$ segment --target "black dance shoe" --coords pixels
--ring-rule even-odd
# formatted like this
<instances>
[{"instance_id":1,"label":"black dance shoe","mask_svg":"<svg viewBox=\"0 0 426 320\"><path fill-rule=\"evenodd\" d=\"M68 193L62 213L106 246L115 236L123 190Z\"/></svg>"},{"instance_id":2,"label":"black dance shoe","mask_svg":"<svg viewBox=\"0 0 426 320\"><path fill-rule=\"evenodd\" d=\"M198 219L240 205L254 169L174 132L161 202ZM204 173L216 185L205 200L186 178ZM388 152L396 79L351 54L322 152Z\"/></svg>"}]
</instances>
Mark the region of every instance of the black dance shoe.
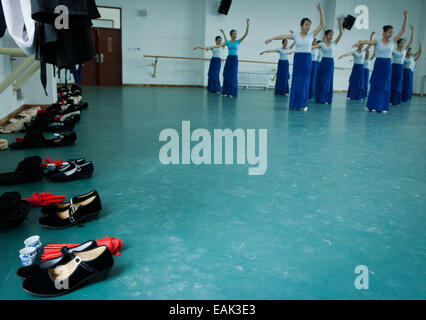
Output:
<instances>
[{"instance_id":1,"label":"black dance shoe","mask_svg":"<svg viewBox=\"0 0 426 320\"><path fill-rule=\"evenodd\" d=\"M85 251L71 253L72 260L65 264L48 269L24 280L23 285L23 289L30 294L41 297L52 297L64 295L77 289L86 283L105 280L107 278L109 270L113 267L114 263L112 255L106 246L104 245Z\"/></svg>"},{"instance_id":2,"label":"black dance shoe","mask_svg":"<svg viewBox=\"0 0 426 320\"><path fill-rule=\"evenodd\" d=\"M67 160L66 163L63 163L63 167L59 169L58 168L54 168L56 169L52 171L46 171L44 175L48 178L53 175L55 174L69 170L71 163L75 163L79 165L83 165L87 161L83 158L79 159L75 159Z\"/></svg>"},{"instance_id":3,"label":"black dance shoe","mask_svg":"<svg viewBox=\"0 0 426 320\"><path fill-rule=\"evenodd\" d=\"M30 266L22 267L18 269L17 274L19 278L24 279L28 278L38 273L48 269L54 268L59 265L63 265L67 263L73 259L71 253L75 253L83 251L97 247L97 242L90 240L76 247L70 248L64 247L61 249L62 255L58 258L47 260L38 264L35 264Z\"/></svg>"},{"instance_id":4,"label":"black dance shoe","mask_svg":"<svg viewBox=\"0 0 426 320\"><path fill-rule=\"evenodd\" d=\"M39 219L39 223L43 226L47 228L54 229L62 229L72 227L72 226L81 224L84 222L90 221L98 217L102 208L101 201L99 196L97 192L93 192L95 193L86 199L75 204L71 198L69 206L65 207L62 211L58 211L56 214L48 215Z\"/></svg>"},{"instance_id":5,"label":"black dance shoe","mask_svg":"<svg viewBox=\"0 0 426 320\"><path fill-rule=\"evenodd\" d=\"M45 139L44 142L44 146L47 147L51 148L67 146L73 145L77 139L77 136L75 132L72 132L68 133L64 133L59 135L58 134L56 138L52 139Z\"/></svg>"},{"instance_id":6,"label":"black dance shoe","mask_svg":"<svg viewBox=\"0 0 426 320\"><path fill-rule=\"evenodd\" d=\"M74 132L60 134L56 134L56 137L52 139L45 139L41 131L35 131L33 132L28 132L25 136L22 142L16 142L11 144L10 147L12 149L19 150L24 149L39 148L46 147L50 148L68 146L72 145L77 139L76 133Z\"/></svg>"},{"instance_id":7,"label":"black dance shoe","mask_svg":"<svg viewBox=\"0 0 426 320\"><path fill-rule=\"evenodd\" d=\"M66 209L68 209L71 201L67 203L64 203L52 204L48 206L42 207L41 212L44 214L51 215L55 215L59 212L63 211ZM77 196L72 198L72 203L77 204L86 200L94 195L97 195L97 190L96 192L95 190L90 192L83 195Z\"/></svg>"},{"instance_id":8,"label":"black dance shoe","mask_svg":"<svg viewBox=\"0 0 426 320\"><path fill-rule=\"evenodd\" d=\"M88 179L92 177L94 170L93 162L88 162L80 163L76 162L72 162L64 168L58 172L48 176L49 180L52 182L66 182L78 180L83 179Z\"/></svg>"},{"instance_id":9,"label":"black dance shoe","mask_svg":"<svg viewBox=\"0 0 426 320\"><path fill-rule=\"evenodd\" d=\"M18 164L17 169L13 172L0 174L0 185L14 185L33 182L39 181L43 179L43 168L41 167L42 159L38 156L35 156L26 158Z\"/></svg>"}]
</instances>

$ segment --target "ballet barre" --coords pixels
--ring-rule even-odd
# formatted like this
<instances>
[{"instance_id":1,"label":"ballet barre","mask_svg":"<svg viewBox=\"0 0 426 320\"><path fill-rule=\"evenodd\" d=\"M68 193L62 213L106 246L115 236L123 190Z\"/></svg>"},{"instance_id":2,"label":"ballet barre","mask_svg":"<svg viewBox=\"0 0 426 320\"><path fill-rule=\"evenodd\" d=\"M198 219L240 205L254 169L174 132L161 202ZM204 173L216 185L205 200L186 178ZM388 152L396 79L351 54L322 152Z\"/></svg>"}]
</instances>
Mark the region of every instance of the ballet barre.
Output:
<instances>
[{"instance_id":1,"label":"ballet barre","mask_svg":"<svg viewBox=\"0 0 426 320\"><path fill-rule=\"evenodd\" d=\"M157 68L159 59L167 59L184 60L205 61L209 61L212 59L208 58L186 57L167 56L153 55L143 55L144 58L151 58L155 59L154 63L152 65L153 69L154 67L152 77L156 79L157 73ZM277 62L262 61L254 60L239 60L240 63L253 63L260 64L277 65ZM351 68L335 67L336 70L352 70ZM222 59L223 63L227 59ZM292 65L294 64L289 64Z\"/></svg>"},{"instance_id":2,"label":"ballet barre","mask_svg":"<svg viewBox=\"0 0 426 320\"><path fill-rule=\"evenodd\" d=\"M27 58L0 83L0 94L3 93L11 84L13 87L13 91L14 93L21 88L24 83L36 72L40 69L40 62L35 62L35 56L27 56L21 49L15 48L0 48L0 55L8 55L12 58L17 57L23 57Z\"/></svg>"}]
</instances>

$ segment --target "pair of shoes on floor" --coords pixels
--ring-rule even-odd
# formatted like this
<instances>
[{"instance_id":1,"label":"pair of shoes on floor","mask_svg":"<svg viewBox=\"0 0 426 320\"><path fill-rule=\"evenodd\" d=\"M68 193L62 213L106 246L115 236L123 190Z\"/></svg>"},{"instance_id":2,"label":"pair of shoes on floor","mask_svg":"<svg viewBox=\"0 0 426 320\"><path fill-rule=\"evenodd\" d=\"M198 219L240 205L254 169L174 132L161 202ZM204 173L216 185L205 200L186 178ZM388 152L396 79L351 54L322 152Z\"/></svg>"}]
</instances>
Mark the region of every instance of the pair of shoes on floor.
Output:
<instances>
[{"instance_id":1,"label":"pair of shoes on floor","mask_svg":"<svg viewBox=\"0 0 426 320\"><path fill-rule=\"evenodd\" d=\"M60 134L55 134L53 139L48 139L44 137L41 131L37 130L35 131L31 131L26 134L24 138L17 138L16 142L11 144L9 147L12 149L20 149L41 148L45 147L50 148L60 147L73 145L77 139L76 133L72 132Z\"/></svg>"},{"instance_id":2,"label":"pair of shoes on floor","mask_svg":"<svg viewBox=\"0 0 426 320\"><path fill-rule=\"evenodd\" d=\"M98 192L95 190L86 194L72 198L68 203L55 204L42 208L42 212L46 215L39 219L39 223L44 227L52 229L64 229L96 219L99 215L102 208L101 201Z\"/></svg>"},{"instance_id":3,"label":"pair of shoes on floor","mask_svg":"<svg viewBox=\"0 0 426 320\"><path fill-rule=\"evenodd\" d=\"M77 289L87 283L105 280L114 264L113 256L106 245L98 246L95 241L91 240L73 248L62 247L62 257L43 262L39 264L21 268L17 271L17 275L24 280L22 286L24 291L36 296L43 297L52 297L64 295Z\"/></svg>"},{"instance_id":4,"label":"pair of shoes on floor","mask_svg":"<svg viewBox=\"0 0 426 320\"><path fill-rule=\"evenodd\" d=\"M41 158L38 156L32 156L34 157L29 157L20 162L14 172L0 174L0 185L16 185L26 183L34 182L42 180L44 176L43 169L41 166L42 162Z\"/></svg>"},{"instance_id":5,"label":"pair of shoes on floor","mask_svg":"<svg viewBox=\"0 0 426 320\"><path fill-rule=\"evenodd\" d=\"M47 173L46 176L51 182L66 182L78 180L83 179L88 179L92 177L94 170L94 166L92 162L84 159L78 159L76 160L68 160L66 165L60 169L51 173Z\"/></svg>"}]
</instances>

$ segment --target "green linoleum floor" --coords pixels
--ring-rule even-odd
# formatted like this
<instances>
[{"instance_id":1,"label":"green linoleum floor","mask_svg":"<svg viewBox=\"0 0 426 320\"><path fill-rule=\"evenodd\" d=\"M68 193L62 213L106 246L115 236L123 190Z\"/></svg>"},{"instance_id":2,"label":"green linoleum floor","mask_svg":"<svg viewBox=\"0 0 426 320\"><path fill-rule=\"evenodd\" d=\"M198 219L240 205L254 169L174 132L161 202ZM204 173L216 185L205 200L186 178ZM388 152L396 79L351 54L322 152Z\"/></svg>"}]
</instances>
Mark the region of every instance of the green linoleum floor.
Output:
<instances>
[{"instance_id":1,"label":"green linoleum floor","mask_svg":"<svg viewBox=\"0 0 426 320\"><path fill-rule=\"evenodd\" d=\"M92 179L56 185L47 181L8 188L0 186L0 193L19 190L25 198L33 192L50 192L71 197L95 189L99 191L104 208L99 219L79 227L59 231L42 229L38 224L39 209L32 209L28 220L18 228L0 233L0 299L35 299L21 289L21 280L14 274L20 265L18 252L27 236L39 234L43 243L76 243L108 236L118 237L124 241L123 255L115 258L115 265L107 281L89 285L59 299L399 299L426 299L426 210L426 125L426 98L414 97L410 103L395 107L387 114L367 113L363 103L346 101L345 94L336 94L333 106L311 104L309 112L288 111L288 97L275 97L272 91L241 90L236 100L208 94L200 89L162 88L87 88L84 98L90 104L76 128L78 140L74 147L0 152L0 172L11 171L26 156L39 155L43 158L64 159L83 157L94 162L95 173ZM268 129L268 170L264 176L248 176L248 166L165 166L160 163L158 153L162 145L157 138L163 129L174 128L180 131L182 120L190 120L192 129L259 128ZM354 288L354 270L357 265L366 265L370 271L370 290L360 291ZM21 135L3 135L10 140Z\"/></svg>"}]
</instances>

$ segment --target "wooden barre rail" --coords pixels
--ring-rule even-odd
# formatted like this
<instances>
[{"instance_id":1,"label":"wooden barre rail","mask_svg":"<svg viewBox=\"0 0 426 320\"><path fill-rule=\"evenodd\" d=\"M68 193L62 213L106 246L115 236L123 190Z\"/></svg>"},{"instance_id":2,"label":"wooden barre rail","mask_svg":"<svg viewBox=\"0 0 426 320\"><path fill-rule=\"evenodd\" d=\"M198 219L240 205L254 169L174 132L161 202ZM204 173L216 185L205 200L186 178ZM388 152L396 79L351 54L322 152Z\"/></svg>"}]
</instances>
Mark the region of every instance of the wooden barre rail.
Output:
<instances>
[{"instance_id":1,"label":"wooden barre rail","mask_svg":"<svg viewBox=\"0 0 426 320\"><path fill-rule=\"evenodd\" d=\"M205 61L209 61L212 59L208 58L186 57L167 56L147 55L142 55L146 58L153 58L156 60L153 64L154 69L152 77L155 78L157 73L158 58L159 59L165 59L186 60ZM239 60L239 62L246 63L253 63L262 64L277 65L277 62L258 61L252 60ZM336 70L352 70L351 68L335 67ZM226 59L222 59L222 61L226 61ZM293 65L292 63L289 65Z\"/></svg>"}]
</instances>

